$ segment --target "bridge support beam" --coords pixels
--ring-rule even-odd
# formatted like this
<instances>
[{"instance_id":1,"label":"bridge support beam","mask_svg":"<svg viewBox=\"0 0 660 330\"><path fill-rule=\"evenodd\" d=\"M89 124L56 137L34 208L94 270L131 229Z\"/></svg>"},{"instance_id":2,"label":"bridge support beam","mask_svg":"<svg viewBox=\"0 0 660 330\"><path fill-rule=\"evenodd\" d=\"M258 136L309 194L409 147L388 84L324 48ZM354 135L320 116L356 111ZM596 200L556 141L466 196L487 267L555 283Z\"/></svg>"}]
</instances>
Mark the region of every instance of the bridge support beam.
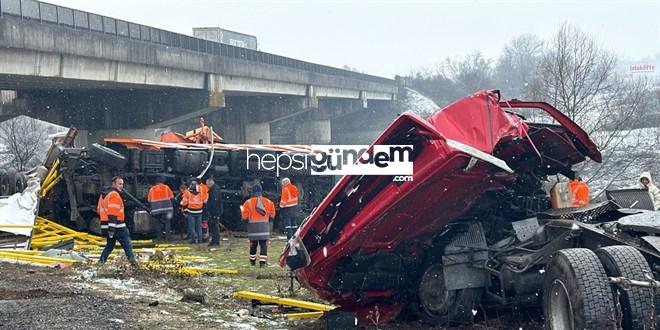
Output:
<instances>
[{"instance_id":1,"label":"bridge support beam","mask_svg":"<svg viewBox=\"0 0 660 330\"><path fill-rule=\"evenodd\" d=\"M169 89L161 90L52 90L48 91L34 90L19 92L17 101L26 102L25 110L21 113L31 117L65 126L73 125L78 128L93 131L105 129L135 129L150 126L161 127L160 123L167 119L176 118L208 107L209 102L208 93L203 90Z\"/></svg>"}]
</instances>

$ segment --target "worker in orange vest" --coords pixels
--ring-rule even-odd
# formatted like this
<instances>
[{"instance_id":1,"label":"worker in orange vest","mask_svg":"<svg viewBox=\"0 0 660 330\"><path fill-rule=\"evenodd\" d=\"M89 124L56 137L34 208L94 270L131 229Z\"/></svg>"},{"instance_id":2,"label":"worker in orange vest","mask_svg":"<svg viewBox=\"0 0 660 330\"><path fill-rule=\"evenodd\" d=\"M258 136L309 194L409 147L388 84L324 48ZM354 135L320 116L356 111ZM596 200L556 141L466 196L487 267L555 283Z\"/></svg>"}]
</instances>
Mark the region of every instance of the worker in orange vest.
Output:
<instances>
[{"instance_id":1,"label":"worker in orange vest","mask_svg":"<svg viewBox=\"0 0 660 330\"><path fill-rule=\"evenodd\" d=\"M280 206L280 215L284 222L287 239L289 239L296 233L298 226L297 218L298 208L298 190L296 186L291 183L290 179L285 177L281 181L282 188L279 206Z\"/></svg>"},{"instance_id":2,"label":"worker in orange vest","mask_svg":"<svg viewBox=\"0 0 660 330\"><path fill-rule=\"evenodd\" d=\"M204 202L203 197L199 190L198 185L196 181L192 181L188 189L184 192L181 204L184 208L184 212L187 216L189 237L191 244L202 242L202 232L201 221L203 213Z\"/></svg>"},{"instance_id":3,"label":"worker in orange vest","mask_svg":"<svg viewBox=\"0 0 660 330\"><path fill-rule=\"evenodd\" d=\"M581 177L577 176L574 180L570 182L569 187L569 194L570 192L572 206L580 207L588 205L590 201L589 196L589 188L587 184L583 182Z\"/></svg>"},{"instance_id":4,"label":"worker in orange vest","mask_svg":"<svg viewBox=\"0 0 660 330\"><path fill-rule=\"evenodd\" d=\"M151 187L148 193L147 199L150 204L151 210L150 214L158 220L159 226L157 235L159 239L168 239L171 228L171 223L174 209L172 200L174 199L174 195L170 187L165 184L165 177L157 177L156 184Z\"/></svg>"},{"instance_id":5,"label":"worker in orange vest","mask_svg":"<svg viewBox=\"0 0 660 330\"><path fill-rule=\"evenodd\" d=\"M257 257L257 244L260 248L259 262L260 267L267 267L267 252L268 240L270 237L270 225L269 220L275 217L275 210L274 203L267 198L262 196L262 188L260 184L255 184L252 190L253 197L247 200L241 207L241 213L242 219L248 221L247 225L250 253L249 259L251 265L255 266Z\"/></svg>"},{"instance_id":6,"label":"worker in orange vest","mask_svg":"<svg viewBox=\"0 0 660 330\"><path fill-rule=\"evenodd\" d=\"M208 213L206 207L208 202L209 188L203 181L198 184L198 188L202 196L204 204L204 209L201 226L202 226L202 241L205 242L207 241L209 234L209 224L208 226L209 220Z\"/></svg>"},{"instance_id":7,"label":"worker in orange vest","mask_svg":"<svg viewBox=\"0 0 660 330\"><path fill-rule=\"evenodd\" d=\"M103 237L107 237L108 233L108 216L105 204L105 198L107 194L111 191L109 187L103 190L99 195L99 198L97 204L97 213L99 216L100 223L101 233Z\"/></svg>"},{"instance_id":8,"label":"worker in orange vest","mask_svg":"<svg viewBox=\"0 0 660 330\"><path fill-rule=\"evenodd\" d=\"M103 200L103 206L108 218L108 232L106 245L100 257L100 264L106 263L108 257L113 250L117 241L119 241L128 259L133 265L137 266L137 262L134 255L129 231L125 224L124 203L120 194L123 190L124 184L123 178L117 176L112 179L112 188L108 193Z\"/></svg>"}]
</instances>

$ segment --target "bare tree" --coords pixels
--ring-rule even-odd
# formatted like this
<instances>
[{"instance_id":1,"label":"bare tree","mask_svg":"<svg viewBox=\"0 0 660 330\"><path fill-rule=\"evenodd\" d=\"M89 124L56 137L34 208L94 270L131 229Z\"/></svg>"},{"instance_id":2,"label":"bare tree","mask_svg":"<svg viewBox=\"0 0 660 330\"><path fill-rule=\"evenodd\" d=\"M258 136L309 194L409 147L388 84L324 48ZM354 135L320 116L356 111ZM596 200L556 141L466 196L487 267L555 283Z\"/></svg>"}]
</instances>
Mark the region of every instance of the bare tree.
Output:
<instances>
[{"instance_id":1,"label":"bare tree","mask_svg":"<svg viewBox=\"0 0 660 330\"><path fill-rule=\"evenodd\" d=\"M479 90L486 89L492 89L494 86L492 61L484 57L482 53L477 51L463 58L455 59L446 59L445 66L445 76L454 81L458 89L463 96L471 94Z\"/></svg>"},{"instance_id":2,"label":"bare tree","mask_svg":"<svg viewBox=\"0 0 660 330\"><path fill-rule=\"evenodd\" d=\"M446 76L441 65L434 68L422 68L410 73L405 79L410 82L411 87L423 95L433 100L438 106L443 107L458 98L463 96L457 89L455 82Z\"/></svg>"},{"instance_id":3,"label":"bare tree","mask_svg":"<svg viewBox=\"0 0 660 330\"><path fill-rule=\"evenodd\" d=\"M601 48L589 35L580 30L565 23L546 48L543 54L538 71L537 80L533 90L535 95L555 105L572 119L578 121L598 107L602 96L612 91L615 87L611 83L615 73L616 57L613 53Z\"/></svg>"},{"instance_id":4,"label":"bare tree","mask_svg":"<svg viewBox=\"0 0 660 330\"><path fill-rule=\"evenodd\" d=\"M19 116L0 123L0 141L4 146L2 153L9 157L11 165L20 171L24 171L30 166L36 165L38 161L38 152L43 150L43 146L47 135L47 126L35 119L24 116Z\"/></svg>"},{"instance_id":5,"label":"bare tree","mask_svg":"<svg viewBox=\"0 0 660 330\"><path fill-rule=\"evenodd\" d=\"M623 149L635 150L640 142L630 129L636 118L640 118L647 107L650 94L648 81L625 79L616 75L617 56L598 45L594 39L586 33L569 25L564 25L546 47L542 56L534 83L530 90L532 95L554 105L582 127L591 135L603 154L604 162L598 166L588 163L580 169L587 171L591 180L597 180L605 176L614 176L616 171L624 171L629 167L620 165L626 162L614 156ZM607 164L613 160L619 165L615 167Z\"/></svg>"},{"instance_id":6,"label":"bare tree","mask_svg":"<svg viewBox=\"0 0 660 330\"><path fill-rule=\"evenodd\" d=\"M543 41L533 34L524 34L510 41L504 48L495 68L495 80L499 88L507 98L517 98L521 99L527 97L528 89L535 77L542 53L543 49Z\"/></svg>"}]
</instances>

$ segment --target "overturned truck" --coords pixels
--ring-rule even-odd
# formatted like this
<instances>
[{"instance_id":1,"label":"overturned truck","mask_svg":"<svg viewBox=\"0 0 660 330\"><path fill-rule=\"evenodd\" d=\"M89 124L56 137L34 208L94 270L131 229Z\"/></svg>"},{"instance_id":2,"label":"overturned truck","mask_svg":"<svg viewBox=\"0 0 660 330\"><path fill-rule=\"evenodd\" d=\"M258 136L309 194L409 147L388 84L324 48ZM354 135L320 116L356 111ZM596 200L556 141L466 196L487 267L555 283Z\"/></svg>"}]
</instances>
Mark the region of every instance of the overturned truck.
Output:
<instances>
[{"instance_id":1,"label":"overturned truck","mask_svg":"<svg viewBox=\"0 0 660 330\"><path fill-rule=\"evenodd\" d=\"M99 192L110 184L113 175L121 175L126 180L123 195L128 225L132 234L153 235L157 229L156 220L150 216L146 197L150 188L159 177L163 178L176 194L180 185L194 179L199 181L213 176L220 190L224 212L221 223L229 230L240 230L244 224L240 220L239 206L249 197L252 186L256 183L262 184L265 196L278 201L281 188L278 181L287 174L300 189L300 213L307 214L319 203L332 186L332 177L310 175L309 171L276 171L262 166L256 159L269 155L273 157L283 154L289 155L313 153L309 146L299 145L257 145L214 143L203 144L194 142L182 135L174 133L164 133L159 141L117 138L105 138L105 145L93 144L85 148L72 147L76 130L71 130L67 136L55 143L45 160L48 167L57 166L57 178L40 203L40 213L78 230L101 232L96 207Z\"/></svg>"},{"instance_id":2,"label":"overturned truck","mask_svg":"<svg viewBox=\"0 0 660 330\"><path fill-rule=\"evenodd\" d=\"M413 145L414 180L395 181L389 176L344 176L304 222L283 253L279 263L293 270L298 281L320 297L340 306L340 310L356 314L361 322L387 322L398 316L414 316L430 324L467 323L484 308L509 305L543 306L545 326L552 329L613 329L620 325L625 329L651 328L655 323L655 280L660 274L660 242L655 235L660 232L660 215L655 212L628 208L609 199L582 207L554 209L544 186L550 176L560 174L573 179L572 166L586 160L601 161L601 153L581 128L549 104L541 102L502 101L498 91L482 91L447 106L425 120L410 112L399 116L373 144ZM549 115L554 123L532 123L516 113L517 109L533 109Z\"/></svg>"}]
</instances>

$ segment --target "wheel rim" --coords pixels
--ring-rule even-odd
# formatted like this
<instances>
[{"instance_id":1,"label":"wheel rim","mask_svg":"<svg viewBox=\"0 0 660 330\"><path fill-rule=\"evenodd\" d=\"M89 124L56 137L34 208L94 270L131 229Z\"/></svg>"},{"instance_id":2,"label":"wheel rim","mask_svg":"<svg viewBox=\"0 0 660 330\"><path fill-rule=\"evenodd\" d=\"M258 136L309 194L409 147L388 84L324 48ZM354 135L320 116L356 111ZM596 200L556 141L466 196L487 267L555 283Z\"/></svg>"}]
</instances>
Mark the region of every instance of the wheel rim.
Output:
<instances>
[{"instance_id":1,"label":"wheel rim","mask_svg":"<svg viewBox=\"0 0 660 330\"><path fill-rule=\"evenodd\" d=\"M573 322L574 318L572 305L569 296L568 292L563 282L559 279L555 279L552 284L550 295L549 312L550 322L551 329L573 329Z\"/></svg>"},{"instance_id":2,"label":"wheel rim","mask_svg":"<svg viewBox=\"0 0 660 330\"><path fill-rule=\"evenodd\" d=\"M444 283L444 278L443 269L441 264L434 264L425 270L420 282L419 289L420 305L426 313L433 317L439 317L446 316L454 300L455 292L446 290Z\"/></svg>"}]
</instances>

